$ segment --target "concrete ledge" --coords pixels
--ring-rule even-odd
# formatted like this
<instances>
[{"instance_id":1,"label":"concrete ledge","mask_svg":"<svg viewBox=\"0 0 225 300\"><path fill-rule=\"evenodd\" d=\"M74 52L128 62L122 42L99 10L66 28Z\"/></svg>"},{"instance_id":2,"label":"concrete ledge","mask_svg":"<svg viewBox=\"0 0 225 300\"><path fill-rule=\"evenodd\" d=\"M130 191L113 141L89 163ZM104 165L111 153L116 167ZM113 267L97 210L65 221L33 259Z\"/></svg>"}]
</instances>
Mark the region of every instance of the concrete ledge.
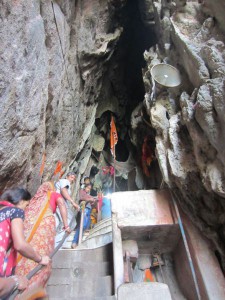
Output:
<instances>
[{"instance_id":1,"label":"concrete ledge","mask_svg":"<svg viewBox=\"0 0 225 300\"><path fill-rule=\"evenodd\" d=\"M150 300L148 299L155 300L172 300L169 289L167 285L162 283L158 283L154 282L155 283L146 283L142 282L144 283L130 283L121 285L118 289L118 300L135 300L139 299L144 300Z\"/></svg>"},{"instance_id":2,"label":"concrete ledge","mask_svg":"<svg viewBox=\"0 0 225 300\"><path fill-rule=\"evenodd\" d=\"M112 212L116 214L119 228L134 226L138 227L145 226L168 225L173 225L177 223L177 221L170 205L172 202L170 194L168 190L140 190L142 191L128 192L123 192L113 193L111 198Z\"/></svg>"},{"instance_id":3,"label":"concrete ledge","mask_svg":"<svg viewBox=\"0 0 225 300\"><path fill-rule=\"evenodd\" d=\"M113 251L113 255L114 275L114 290L116 294L117 289L120 285L124 283L124 269L123 256L122 241L121 232L117 225L116 219L116 215L114 214L112 214L112 227Z\"/></svg>"}]
</instances>

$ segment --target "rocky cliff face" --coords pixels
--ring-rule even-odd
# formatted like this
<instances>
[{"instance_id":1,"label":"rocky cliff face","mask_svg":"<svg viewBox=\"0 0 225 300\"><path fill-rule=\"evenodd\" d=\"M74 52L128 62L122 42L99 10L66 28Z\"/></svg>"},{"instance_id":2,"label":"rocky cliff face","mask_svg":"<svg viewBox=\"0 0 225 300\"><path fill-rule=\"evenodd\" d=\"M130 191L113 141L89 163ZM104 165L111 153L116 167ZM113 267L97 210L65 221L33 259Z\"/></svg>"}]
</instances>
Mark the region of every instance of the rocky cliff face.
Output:
<instances>
[{"instance_id":1,"label":"rocky cliff face","mask_svg":"<svg viewBox=\"0 0 225 300\"><path fill-rule=\"evenodd\" d=\"M163 183L170 187L181 206L191 217L195 223L213 242L215 250L224 265L225 245L225 228L224 137L225 51L224 40L225 24L223 14L225 6L223 0L211 1L189 1L117 0L103 1L99 0L51 1L3 0L0 4L0 77L0 186L1 190L14 185L24 185L34 193L41 181L51 179L57 162L62 161L64 170L74 169L78 171L78 176L88 172L93 164L99 165L95 158L106 165L106 158L101 152L108 142L110 112L114 113L121 142L118 146L122 154L118 155L124 162L131 153L133 158L129 165L136 163L136 174L132 175L137 188L159 188L163 177ZM182 82L178 88L166 88L158 84L154 87L150 71L152 66L163 62L173 65L180 71ZM145 178L138 162L145 135L150 137L156 158L150 168L150 178ZM46 160L43 176L39 174L42 158L45 152ZM125 181L129 176L120 164L121 177ZM96 157L90 157L93 149Z\"/></svg>"},{"instance_id":2,"label":"rocky cliff face","mask_svg":"<svg viewBox=\"0 0 225 300\"><path fill-rule=\"evenodd\" d=\"M145 104L153 126L156 130L156 151L164 180L171 189L182 207L205 235L212 239L217 250L223 255L224 251L225 229L225 219L224 150L224 104L225 82L225 67L224 22L222 22L220 12L224 5L221 0L213 3L209 1L179 1L168 3L162 1L153 3L157 24L156 28L159 40L158 49L152 49L145 53L148 68L144 75L147 93L145 99ZM151 77L149 71L153 64L166 62L178 68L181 74L182 84L177 88L170 88L166 89L159 85L156 86L155 95L151 98L153 85L150 81Z\"/></svg>"},{"instance_id":3,"label":"rocky cliff face","mask_svg":"<svg viewBox=\"0 0 225 300\"><path fill-rule=\"evenodd\" d=\"M103 1L18 1L1 1L0 7L1 29L1 67L1 89L0 116L1 140L0 144L1 182L1 189L17 184L26 184L30 190L35 191L41 180L39 172L43 154L46 153L46 161L43 179L51 179L57 161L62 161L65 168L73 168L77 157L84 158L81 151L85 151L85 157L90 156L90 148L89 141L95 120L96 110L102 90L103 78L106 72L108 62L121 33L121 28L113 27L110 21L113 16L115 9L113 2L108 4ZM79 172L84 173L84 169Z\"/></svg>"}]
</instances>

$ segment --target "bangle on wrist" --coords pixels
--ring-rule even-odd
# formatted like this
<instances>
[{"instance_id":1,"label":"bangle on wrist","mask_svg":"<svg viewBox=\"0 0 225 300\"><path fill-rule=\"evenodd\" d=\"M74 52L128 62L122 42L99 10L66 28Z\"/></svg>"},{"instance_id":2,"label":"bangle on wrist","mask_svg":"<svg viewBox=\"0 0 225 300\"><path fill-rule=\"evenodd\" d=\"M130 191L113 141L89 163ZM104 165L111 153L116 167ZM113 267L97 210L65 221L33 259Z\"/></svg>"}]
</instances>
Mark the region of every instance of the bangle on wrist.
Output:
<instances>
[{"instance_id":1,"label":"bangle on wrist","mask_svg":"<svg viewBox=\"0 0 225 300\"><path fill-rule=\"evenodd\" d=\"M12 278L14 280L15 284L13 288L13 291L17 289L19 285L18 277L14 275L9 278Z\"/></svg>"}]
</instances>

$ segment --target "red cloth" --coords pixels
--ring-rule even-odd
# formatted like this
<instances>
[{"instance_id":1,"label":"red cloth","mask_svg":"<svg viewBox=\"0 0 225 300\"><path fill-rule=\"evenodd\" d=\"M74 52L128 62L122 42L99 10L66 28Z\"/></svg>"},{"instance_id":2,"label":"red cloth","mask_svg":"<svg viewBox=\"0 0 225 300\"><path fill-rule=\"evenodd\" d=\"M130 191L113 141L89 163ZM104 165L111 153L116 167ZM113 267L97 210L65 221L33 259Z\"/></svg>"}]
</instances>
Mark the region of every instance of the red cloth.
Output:
<instances>
[{"instance_id":1,"label":"red cloth","mask_svg":"<svg viewBox=\"0 0 225 300\"><path fill-rule=\"evenodd\" d=\"M102 193L98 193L98 201L99 199L98 204L98 210L101 211L102 205L103 197Z\"/></svg>"},{"instance_id":2,"label":"red cloth","mask_svg":"<svg viewBox=\"0 0 225 300\"><path fill-rule=\"evenodd\" d=\"M142 147L142 160L146 161L147 164L150 165L152 160L154 156L151 146L149 143L149 141L145 139L143 144Z\"/></svg>"},{"instance_id":3,"label":"red cloth","mask_svg":"<svg viewBox=\"0 0 225 300\"><path fill-rule=\"evenodd\" d=\"M62 198L62 195L56 192L52 192L50 198L50 205L54 214L56 211L57 206L57 202L58 198Z\"/></svg>"},{"instance_id":4,"label":"red cloth","mask_svg":"<svg viewBox=\"0 0 225 300\"><path fill-rule=\"evenodd\" d=\"M6 277L11 276L14 272L14 271L16 264L17 251L15 250L13 246L13 242L11 232L11 221L15 218L19 218L23 219L24 217L24 212L20 209L15 207L14 205L7 201L0 201L0 205L4 207L0 210L1 221L0 222L0 277ZM5 265L4 263L5 260Z\"/></svg>"},{"instance_id":5,"label":"red cloth","mask_svg":"<svg viewBox=\"0 0 225 300\"><path fill-rule=\"evenodd\" d=\"M115 171L113 166L104 166L103 168L102 166L102 171L103 175L111 174L109 175L113 176Z\"/></svg>"},{"instance_id":6,"label":"red cloth","mask_svg":"<svg viewBox=\"0 0 225 300\"><path fill-rule=\"evenodd\" d=\"M151 163L154 158L154 156L152 148L150 142L146 137L142 146L142 159L141 157L142 168L144 173L148 178L150 175L150 173L148 168L151 164Z\"/></svg>"}]
</instances>

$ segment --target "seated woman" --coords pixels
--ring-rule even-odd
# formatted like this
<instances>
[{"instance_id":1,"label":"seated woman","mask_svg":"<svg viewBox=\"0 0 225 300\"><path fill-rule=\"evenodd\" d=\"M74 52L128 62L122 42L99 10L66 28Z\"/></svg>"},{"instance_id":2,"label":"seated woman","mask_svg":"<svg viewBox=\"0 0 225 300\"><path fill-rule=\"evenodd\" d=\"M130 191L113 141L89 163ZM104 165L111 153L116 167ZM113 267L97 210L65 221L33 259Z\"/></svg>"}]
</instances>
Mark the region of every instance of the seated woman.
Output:
<instances>
[{"instance_id":1,"label":"seated woman","mask_svg":"<svg viewBox=\"0 0 225 300\"><path fill-rule=\"evenodd\" d=\"M45 265L48 265L50 259L48 256L44 256L39 253L39 249L35 249L25 241L24 234L23 226L24 214L24 210L29 203L31 197L30 193L26 190L22 188L14 188L16 189L6 190L0 198L0 277L7 277L13 275L15 270L16 263L17 251L23 256L29 259L34 263Z\"/></svg>"},{"instance_id":2,"label":"seated woman","mask_svg":"<svg viewBox=\"0 0 225 300\"><path fill-rule=\"evenodd\" d=\"M26 238L27 240L34 249L39 249L41 255L49 255L54 249L54 242L56 231L55 220L54 215L55 212L58 205L64 225L64 228L66 232L70 233L70 229L67 222L67 210L65 205L64 200L60 194L54 191L54 185L50 182L44 182L39 188L37 192L30 202L29 206L26 208L25 213L24 229ZM37 286L45 287L51 272L51 265L49 265L45 268L44 268L34 276L30 279L28 290ZM17 260L18 264L16 268L16 275L27 275L32 269L36 267L36 263L27 259L23 257L19 256Z\"/></svg>"}]
</instances>

